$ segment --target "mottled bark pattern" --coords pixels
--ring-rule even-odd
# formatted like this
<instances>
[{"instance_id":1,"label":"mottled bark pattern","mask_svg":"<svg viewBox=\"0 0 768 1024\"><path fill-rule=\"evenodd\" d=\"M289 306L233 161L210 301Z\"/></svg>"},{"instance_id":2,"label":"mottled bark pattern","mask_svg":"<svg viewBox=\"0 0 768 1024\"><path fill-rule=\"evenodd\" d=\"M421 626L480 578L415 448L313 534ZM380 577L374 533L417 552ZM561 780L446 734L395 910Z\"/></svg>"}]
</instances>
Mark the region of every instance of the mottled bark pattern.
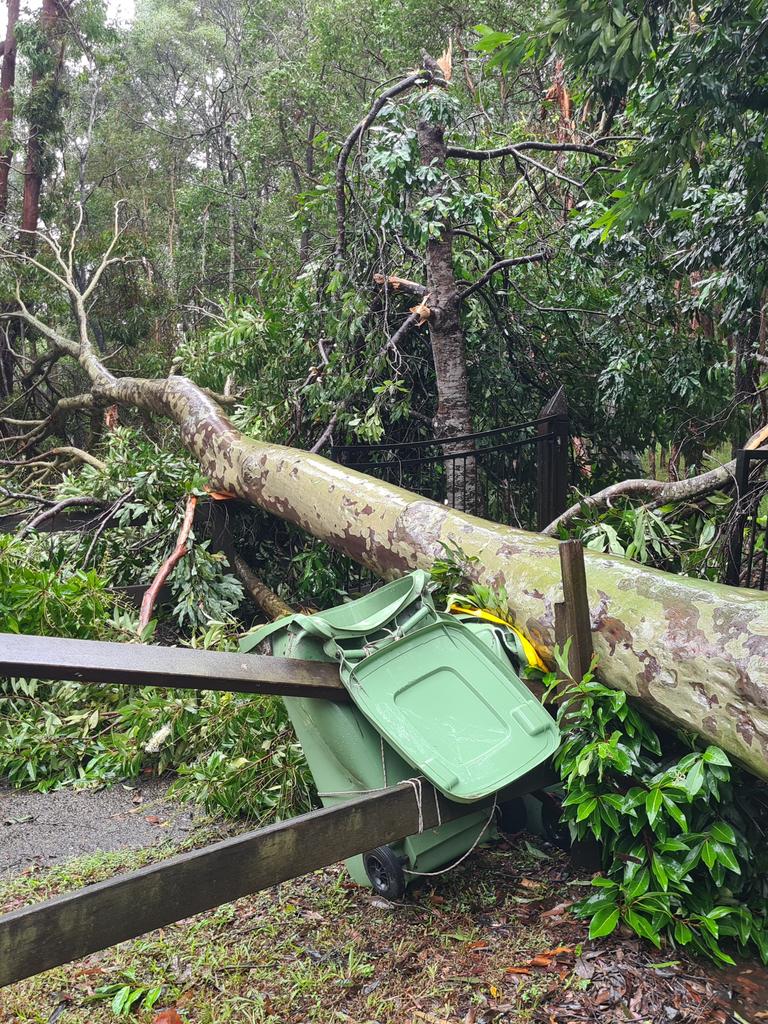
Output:
<instances>
[{"instance_id":1,"label":"mottled bark pattern","mask_svg":"<svg viewBox=\"0 0 768 1024\"><path fill-rule=\"evenodd\" d=\"M171 377L166 381L114 380L102 375L98 389L109 398L170 416L178 425L185 445L195 454L215 489L229 491L302 528L389 578L418 567L430 568L448 541L478 559L472 570L478 582L508 589L510 609L520 627L528 632L542 656L550 660L554 637L554 604L562 598L558 544L549 538L480 520L302 451L254 441L237 432L215 403L184 377ZM606 683L638 697L650 711L674 725L691 730L726 749L759 776L768 778L768 595L651 570L621 558L586 551L587 575L595 652L600 656L599 675Z\"/></svg>"}]
</instances>

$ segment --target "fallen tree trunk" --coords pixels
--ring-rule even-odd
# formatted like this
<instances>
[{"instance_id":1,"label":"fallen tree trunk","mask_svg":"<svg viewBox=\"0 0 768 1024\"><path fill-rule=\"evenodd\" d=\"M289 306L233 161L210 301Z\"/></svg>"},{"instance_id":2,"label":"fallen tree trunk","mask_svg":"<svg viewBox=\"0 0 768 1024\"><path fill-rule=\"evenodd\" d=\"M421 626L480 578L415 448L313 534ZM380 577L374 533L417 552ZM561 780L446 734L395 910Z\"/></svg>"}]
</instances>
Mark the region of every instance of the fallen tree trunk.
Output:
<instances>
[{"instance_id":1,"label":"fallen tree trunk","mask_svg":"<svg viewBox=\"0 0 768 1024\"><path fill-rule=\"evenodd\" d=\"M102 364L89 337L86 305L111 257L120 232L116 236L85 292L81 293L62 259L62 274L45 270L69 292L78 327L77 341L37 319L17 292L18 314L47 338L58 352L75 358L90 378L94 403L121 403L168 417L177 424L184 445L195 455L214 489L234 494L320 538L387 578L417 567L430 568L449 542L477 559L469 567L476 581L495 587L506 586L511 612L545 659L551 658L554 636L554 607L561 595L558 544L553 539L484 521L366 476L311 453L251 440L237 430L210 395L183 376L155 379L117 378ZM587 551L587 575L594 647L600 659L599 676L607 684L637 696L650 711L675 726L695 732L724 748L759 776L768 779L768 593L742 590L652 570L620 558Z\"/></svg>"},{"instance_id":2,"label":"fallen tree trunk","mask_svg":"<svg viewBox=\"0 0 768 1024\"><path fill-rule=\"evenodd\" d=\"M554 605L562 595L557 541L478 519L341 466L318 455L249 439L236 430L213 401L186 378L172 377L164 381L100 380L98 390L113 400L144 407L176 420L186 447L195 455L215 488L232 493L308 531L387 578L418 567L429 568L448 542L477 559L469 568L477 582L508 589L510 610L545 659L550 658L554 640ZM587 574L594 642L602 681L637 697L656 715L675 726L691 730L724 748L760 777L768 778L768 595L651 570L625 559L586 551Z\"/></svg>"}]
</instances>

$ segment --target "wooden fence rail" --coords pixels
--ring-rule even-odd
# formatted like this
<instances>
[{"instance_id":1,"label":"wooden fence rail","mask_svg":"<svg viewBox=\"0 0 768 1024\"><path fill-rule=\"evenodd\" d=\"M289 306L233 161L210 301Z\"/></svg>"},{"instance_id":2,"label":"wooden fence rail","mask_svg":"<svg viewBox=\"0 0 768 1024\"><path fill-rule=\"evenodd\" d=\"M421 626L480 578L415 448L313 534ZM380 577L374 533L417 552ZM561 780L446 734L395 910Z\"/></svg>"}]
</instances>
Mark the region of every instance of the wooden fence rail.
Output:
<instances>
[{"instance_id":1,"label":"wooden fence rail","mask_svg":"<svg viewBox=\"0 0 768 1024\"><path fill-rule=\"evenodd\" d=\"M469 805L446 801L425 782L415 785L407 783L353 799L341 806L322 809L184 854L42 902L0 917L0 983L1 987L257 891L418 832L472 812L490 801Z\"/></svg>"},{"instance_id":2,"label":"wooden fence rail","mask_svg":"<svg viewBox=\"0 0 768 1024\"><path fill-rule=\"evenodd\" d=\"M0 634L0 677L14 677L94 683L106 683L200 690L221 690L241 693L320 698L341 702L350 700L335 664L305 660L135 644L56 638L30 635Z\"/></svg>"}]
</instances>

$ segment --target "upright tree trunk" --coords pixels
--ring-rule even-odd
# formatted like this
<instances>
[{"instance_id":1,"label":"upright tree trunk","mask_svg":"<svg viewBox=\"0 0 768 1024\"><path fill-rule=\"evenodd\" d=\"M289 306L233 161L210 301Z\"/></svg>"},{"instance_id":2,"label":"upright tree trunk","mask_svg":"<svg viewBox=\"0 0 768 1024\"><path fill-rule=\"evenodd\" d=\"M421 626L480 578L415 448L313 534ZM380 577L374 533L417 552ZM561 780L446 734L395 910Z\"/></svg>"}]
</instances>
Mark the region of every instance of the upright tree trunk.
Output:
<instances>
[{"instance_id":1,"label":"upright tree trunk","mask_svg":"<svg viewBox=\"0 0 768 1024\"><path fill-rule=\"evenodd\" d=\"M32 235L38 228L44 168L45 126L41 123L42 118L38 116L30 122L25 172L22 208L22 240L25 245L33 245ZM52 113L55 102L55 92L60 72L63 54L56 52L59 16L61 12L57 0L43 0L40 22L44 46L48 56L48 66L38 67L33 73L30 85L34 100L33 109L40 104L42 89L48 89L50 93L50 104L44 105L46 114Z\"/></svg>"},{"instance_id":2,"label":"upright tree trunk","mask_svg":"<svg viewBox=\"0 0 768 1024\"><path fill-rule=\"evenodd\" d=\"M0 218L7 214L9 177L13 151L14 90L15 86L17 45L16 38L16 26L19 14L20 0L7 0L7 26L3 57L2 71L0 75L0 130L1 136L0 159Z\"/></svg>"},{"instance_id":3,"label":"upright tree trunk","mask_svg":"<svg viewBox=\"0 0 768 1024\"><path fill-rule=\"evenodd\" d=\"M16 32L20 4L19 0L7 0L7 25L0 84L0 221L7 216L9 177L13 154L14 98L17 47ZM13 320L5 320L0 330L0 398L8 397L13 389L14 363L14 340L19 334L19 324Z\"/></svg>"},{"instance_id":4,"label":"upright tree trunk","mask_svg":"<svg viewBox=\"0 0 768 1024\"><path fill-rule=\"evenodd\" d=\"M453 264L453 227L447 220L439 237L429 239L426 248L427 286L428 293L427 304L432 312L428 321L435 372L438 402L434 424L437 438L451 437L472 432L464 332L461 325L459 295ZM476 459L471 458L463 460L446 460L447 504L464 511L475 512L477 496ZM417 128L422 163L443 172L446 160L444 126L423 119ZM439 180L429 188L429 194L436 198L443 194L446 185L441 175ZM445 444L442 449L447 456L466 449L463 444Z\"/></svg>"}]
</instances>

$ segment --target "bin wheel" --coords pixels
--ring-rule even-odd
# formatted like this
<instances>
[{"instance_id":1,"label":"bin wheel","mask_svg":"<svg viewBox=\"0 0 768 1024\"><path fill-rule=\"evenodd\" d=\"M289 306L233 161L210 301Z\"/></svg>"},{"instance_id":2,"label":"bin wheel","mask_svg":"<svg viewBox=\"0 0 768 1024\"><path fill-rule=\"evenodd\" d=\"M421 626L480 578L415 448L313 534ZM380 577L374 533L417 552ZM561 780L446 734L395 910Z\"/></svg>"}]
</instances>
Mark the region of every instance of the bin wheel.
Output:
<instances>
[{"instance_id":1,"label":"bin wheel","mask_svg":"<svg viewBox=\"0 0 768 1024\"><path fill-rule=\"evenodd\" d=\"M521 798L515 798L502 802L499 806L499 814L501 831L508 835L516 834L526 829L527 821L527 812L524 800Z\"/></svg>"},{"instance_id":2,"label":"bin wheel","mask_svg":"<svg viewBox=\"0 0 768 1024\"><path fill-rule=\"evenodd\" d=\"M543 836L548 842L566 852L570 850L572 844L569 827L561 819L562 810L559 801L549 800L543 802L542 809L542 826Z\"/></svg>"},{"instance_id":3,"label":"bin wheel","mask_svg":"<svg viewBox=\"0 0 768 1024\"><path fill-rule=\"evenodd\" d=\"M365 871L375 892L388 900L396 900L402 898L405 892L406 885L405 876L401 860L390 846L383 846L366 853L363 858Z\"/></svg>"}]
</instances>

